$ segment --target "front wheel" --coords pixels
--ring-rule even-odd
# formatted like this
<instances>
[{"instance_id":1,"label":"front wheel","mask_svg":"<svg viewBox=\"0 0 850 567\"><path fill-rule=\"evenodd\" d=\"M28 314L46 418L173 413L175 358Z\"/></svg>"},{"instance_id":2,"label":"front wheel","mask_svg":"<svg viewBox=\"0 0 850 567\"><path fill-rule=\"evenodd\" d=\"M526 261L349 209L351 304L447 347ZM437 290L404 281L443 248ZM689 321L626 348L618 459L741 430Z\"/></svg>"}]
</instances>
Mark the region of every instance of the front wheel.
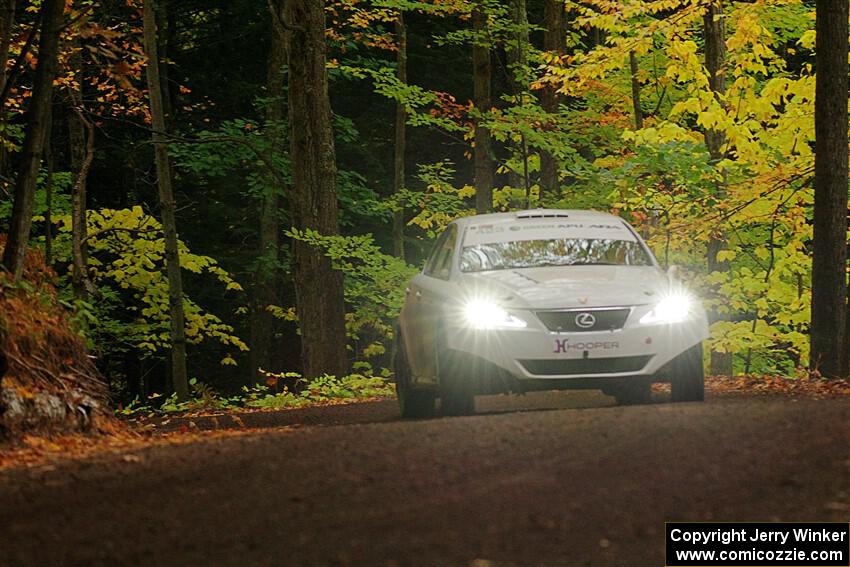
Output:
<instances>
[{"instance_id":1,"label":"front wheel","mask_svg":"<svg viewBox=\"0 0 850 567\"><path fill-rule=\"evenodd\" d=\"M450 350L445 350L440 353L438 361L438 367L440 383L440 390L442 413L446 416L454 416L471 415L475 413L474 390L472 382L467 374L468 370L462 363L458 354Z\"/></svg>"},{"instance_id":2,"label":"front wheel","mask_svg":"<svg viewBox=\"0 0 850 567\"><path fill-rule=\"evenodd\" d=\"M681 353L673 362L671 368L671 401L676 402L691 402L704 400L704 375L702 342Z\"/></svg>"},{"instance_id":3,"label":"front wheel","mask_svg":"<svg viewBox=\"0 0 850 567\"><path fill-rule=\"evenodd\" d=\"M410 369L400 332L397 336L397 343L395 355L393 359L393 367L396 386L396 391L402 418L407 419L420 419L433 417L435 410L435 403L436 397L433 391L414 389L411 384L410 375Z\"/></svg>"}]
</instances>

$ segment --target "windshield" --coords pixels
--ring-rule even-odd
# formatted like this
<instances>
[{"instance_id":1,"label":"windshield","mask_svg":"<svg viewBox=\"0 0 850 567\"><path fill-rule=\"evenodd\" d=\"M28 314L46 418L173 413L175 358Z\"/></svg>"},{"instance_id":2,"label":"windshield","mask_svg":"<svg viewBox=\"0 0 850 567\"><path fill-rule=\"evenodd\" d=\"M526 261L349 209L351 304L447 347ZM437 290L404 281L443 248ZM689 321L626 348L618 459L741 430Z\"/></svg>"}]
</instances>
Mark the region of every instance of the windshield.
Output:
<instances>
[{"instance_id":1,"label":"windshield","mask_svg":"<svg viewBox=\"0 0 850 567\"><path fill-rule=\"evenodd\" d=\"M460 259L460 270L466 272L543 267L552 266L594 265L630 265L647 266L652 265L649 256L638 242L615 239L593 239L560 238L554 239L481 243L464 247Z\"/></svg>"}]
</instances>

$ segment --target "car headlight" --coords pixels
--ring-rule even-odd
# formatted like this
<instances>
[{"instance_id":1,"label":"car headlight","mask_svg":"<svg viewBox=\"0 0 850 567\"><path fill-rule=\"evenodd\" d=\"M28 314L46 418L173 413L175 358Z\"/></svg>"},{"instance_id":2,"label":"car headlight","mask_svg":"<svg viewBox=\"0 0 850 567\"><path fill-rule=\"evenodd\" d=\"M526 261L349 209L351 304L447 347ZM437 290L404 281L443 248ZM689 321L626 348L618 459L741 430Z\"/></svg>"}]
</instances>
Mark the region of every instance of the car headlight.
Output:
<instances>
[{"instance_id":1,"label":"car headlight","mask_svg":"<svg viewBox=\"0 0 850 567\"><path fill-rule=\"evenodd\" d=\"M472 300L465 305L463 311L464 317L467 323L471 326L478 329L509 328L525 328L528 324L523 320L510 314L505 310L493 303L487 301L477 300Z\"/></svg>"},{"instance_id":2,"label":"car headlight","mask_svg":"<svg viewBox=\"0 0 850 567\"><path fill-rule=\"evenodd\" d=\"M640 319L640 323L648 324L655 323L673 323L680 322L686 319L690 313L693 306L693 300L687 295L683 293L675 293L664 298L649 312Z\"/></svg>"}]
</instances>

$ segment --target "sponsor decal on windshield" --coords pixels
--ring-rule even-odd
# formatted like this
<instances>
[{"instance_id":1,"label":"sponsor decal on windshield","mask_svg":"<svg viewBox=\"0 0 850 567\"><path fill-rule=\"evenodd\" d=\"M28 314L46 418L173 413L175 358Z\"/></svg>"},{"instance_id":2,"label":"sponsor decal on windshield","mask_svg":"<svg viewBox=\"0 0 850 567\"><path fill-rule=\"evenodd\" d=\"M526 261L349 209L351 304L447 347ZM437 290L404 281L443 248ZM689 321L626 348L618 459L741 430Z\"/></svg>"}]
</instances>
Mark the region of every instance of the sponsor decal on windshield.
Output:
<instances>
[{"instance_id":1,"label":"sponsor decal on windshield","mask_svg":"<svg viewBox=\"0 0 850 567\"><path fill-rule=\"evenodd\" d=\"M486 225L479 225L470 227L471 231L477 230L479 234L489 234L500 233L504 232L504 227L500 226L496 226L492 224L488 224Z\"/></svg>"},{"instance_id":2,"label":"sponsor decal on windshield","mask_svg":"<svg viewBox=\"0 0 850 567\"><path fill-rule=\"evenodd\" d=\"M615 223L588 223L570 222L540 223L518 222L509 222L469 226L464 239L464 245L473 245L486 243L533 240L562 239L600 239L634 241L634 236L624 225Z\"/></svg>"}]
</instances>

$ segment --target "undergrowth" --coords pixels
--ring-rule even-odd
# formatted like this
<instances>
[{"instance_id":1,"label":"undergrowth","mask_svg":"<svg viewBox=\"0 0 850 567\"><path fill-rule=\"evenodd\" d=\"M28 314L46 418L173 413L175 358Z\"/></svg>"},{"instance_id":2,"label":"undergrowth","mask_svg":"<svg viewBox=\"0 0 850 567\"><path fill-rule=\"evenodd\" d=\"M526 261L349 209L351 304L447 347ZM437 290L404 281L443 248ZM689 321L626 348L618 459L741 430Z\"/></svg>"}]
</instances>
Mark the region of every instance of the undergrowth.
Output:
<instances>
[{"instance_id":1,"label":"undergrowth","mask_svg":"<svg viewBox=\"0 0 850 567\"><path fill-rule=\"evenodd\" d=\"M67 310L55 287L57 275L45 262L40 250L31 249L27 251L22 276L17 278L5 270L0 270L0 385L4 394L0 402L0 434L21 434L30 431L58 431L76 429L106 431L112 416L109 410L108 389L88 350L71 313ZM6 237L0 234L0 251L5 245Z\"/></svg>"},{"instance_id":2,"label":"undergrowth","mask_svg":"<svg viewBox=\"0 0 850 567\"><path fill-rule=\"evenodd\" d=\"M375 376L368 371L361 374L356 373L341 377L326 375L308 380L295 373L282 373L278 374L263 372L266 377L265 383L257 383L252 386L244 386L239 394L232 396L222 396L211 387L194 379L190 381L193 396L188 401L178 402L175 394L166 397L161 394L153 394L143 401L138 398L126 406L117 410L118 415L135 416L180 413L198 413L234 409L274 409L293 408L338 401L391 397L395 395L394 385L384 376ZM279 385L284 381L294 386Z\"/></svg>"}]
</instances>

